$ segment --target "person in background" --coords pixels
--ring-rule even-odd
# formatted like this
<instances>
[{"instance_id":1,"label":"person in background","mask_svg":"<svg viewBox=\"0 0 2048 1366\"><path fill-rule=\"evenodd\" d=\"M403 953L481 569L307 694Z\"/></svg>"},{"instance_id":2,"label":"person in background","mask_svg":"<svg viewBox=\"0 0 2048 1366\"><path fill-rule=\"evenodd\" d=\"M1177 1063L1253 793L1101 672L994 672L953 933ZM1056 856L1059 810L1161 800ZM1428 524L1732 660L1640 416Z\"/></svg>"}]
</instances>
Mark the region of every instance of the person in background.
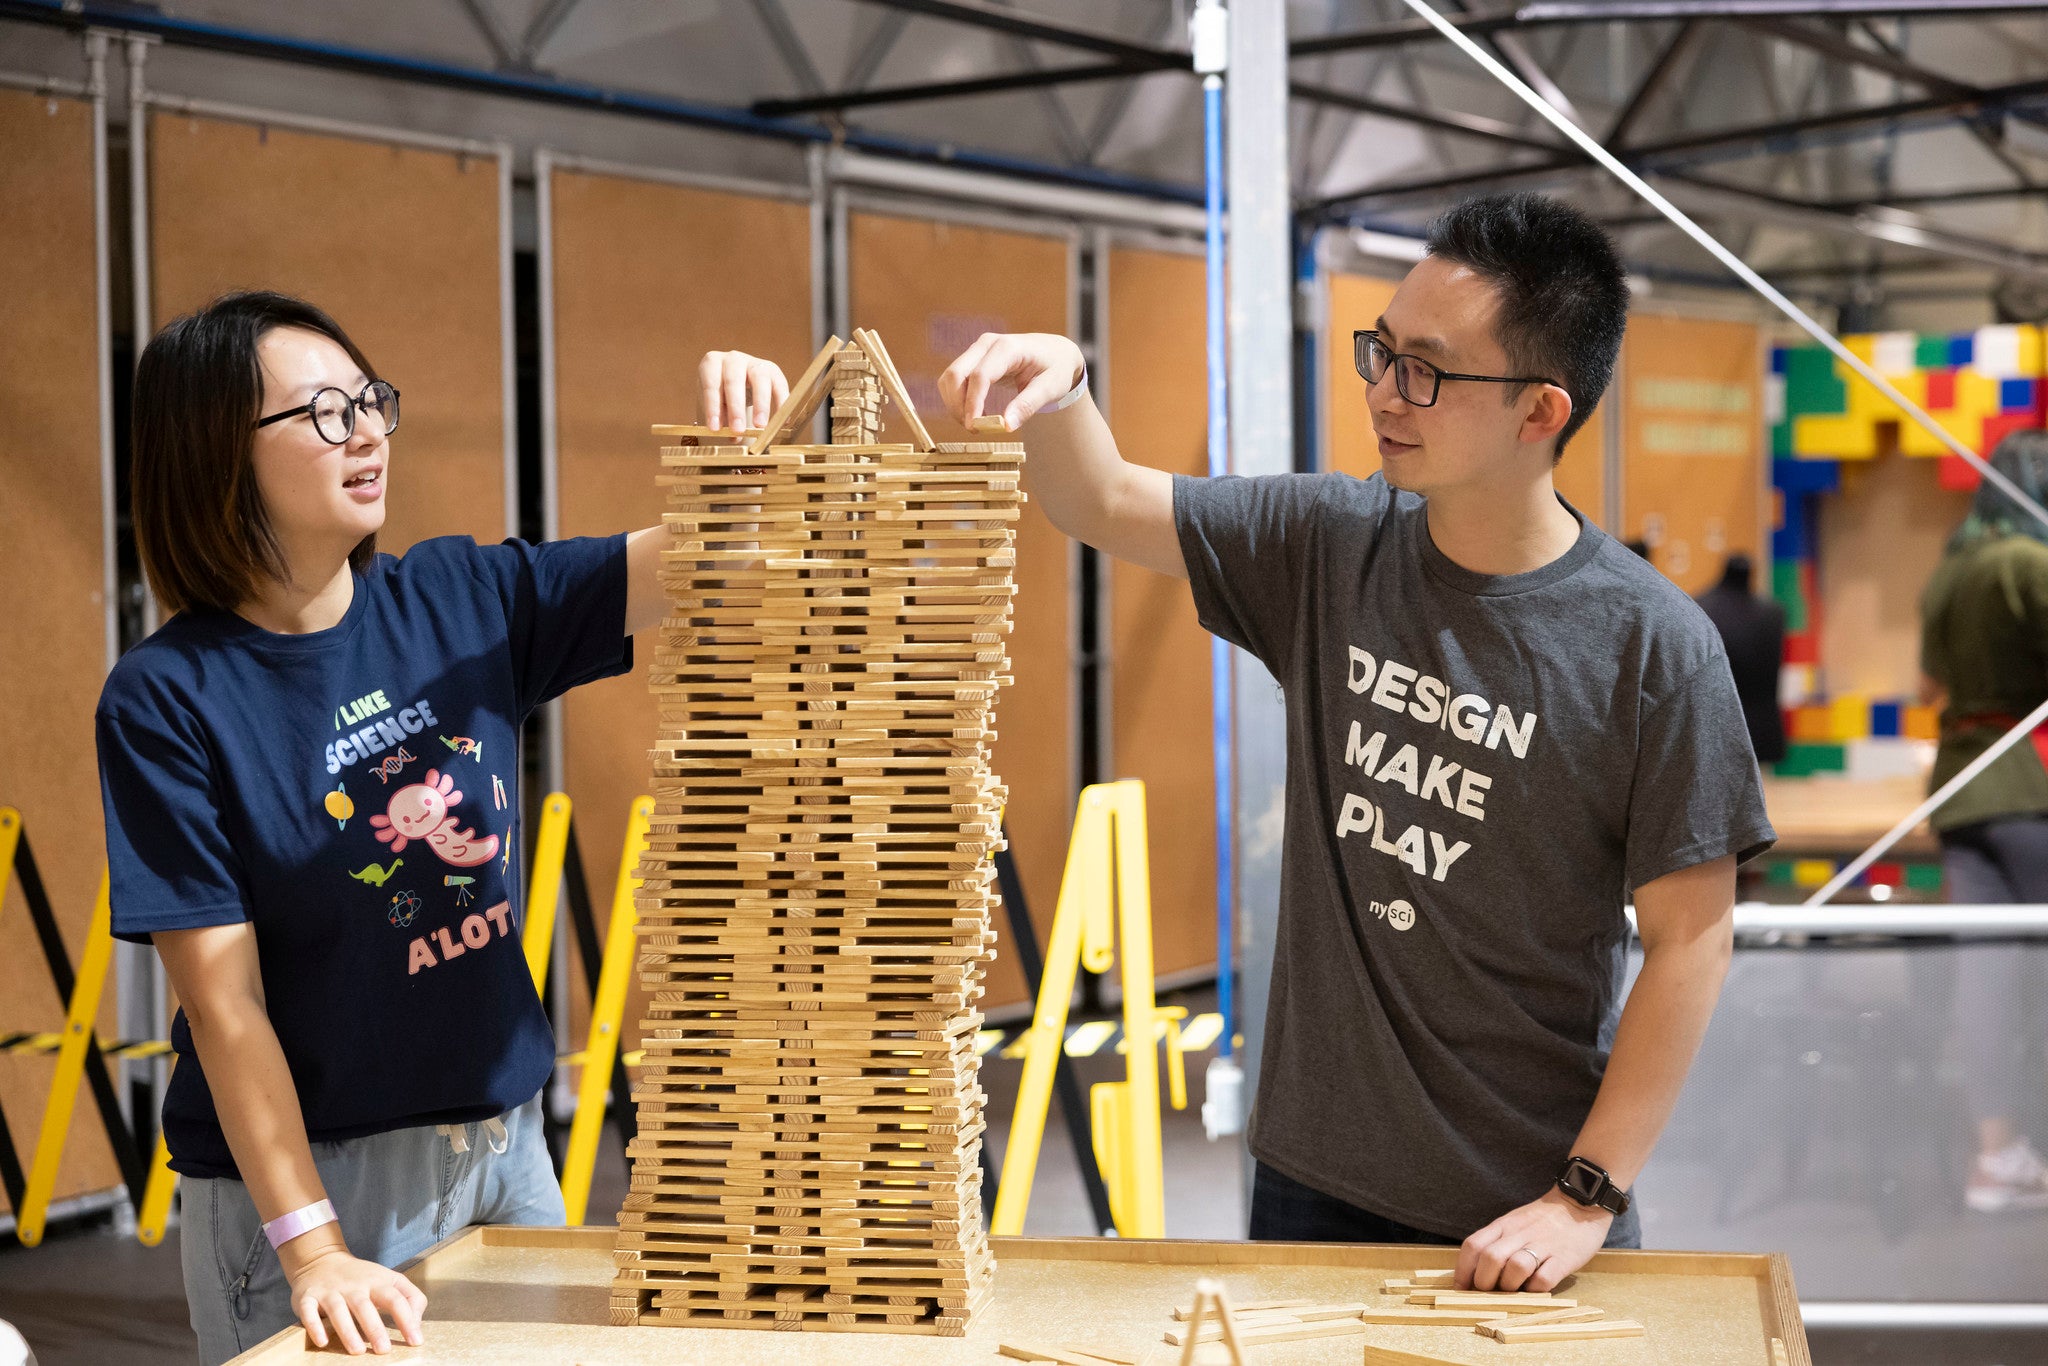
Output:
<instances>
[{"instance_id":1,"label":"person in background","mask_svg":"<svg viewBox=\"0 0 2048 1366\"><path fill-rule=\"evenodd\" d=\"M1930 784L1938 789L2048 697L2048 526L1987 480L1924 592L1922 607L1923 700L1943 702L1938 752ZM2018 1104L2029 1080L2025 1000L2035 981L2024 949L2005 945L1972 945L1959 949L1956 1019L1965 1065L1966 1089L1979 1148L1966 1188L1968 1208L1985 1213L2048 1208L2048 1165L2015 1123ZM1949 900L1957 904L2048 903L2048 736L2038 732L1987 767L1930 818L1941 839ZM1992 465L2038 503L2048 501L2048 432L2030 431L2008 436L1993 453Z\"/></svg>"},{"instance_id":2,"label":"person in background","mask_svg":"<svg viewBox=\"0 0 2048 1366\"><path fill-rule=\"evenodd\" d=\"M1754 752L1760 765L1774 763L1784 758L1786 745L1779 699L1779 673L1783 655L1785 627L1784 608L1774 600L1757 596L1752 589L1752 560L1740 552L1727 556L1721 581L1696 599L1723 639Z\"/></svg>"}]
</instances>

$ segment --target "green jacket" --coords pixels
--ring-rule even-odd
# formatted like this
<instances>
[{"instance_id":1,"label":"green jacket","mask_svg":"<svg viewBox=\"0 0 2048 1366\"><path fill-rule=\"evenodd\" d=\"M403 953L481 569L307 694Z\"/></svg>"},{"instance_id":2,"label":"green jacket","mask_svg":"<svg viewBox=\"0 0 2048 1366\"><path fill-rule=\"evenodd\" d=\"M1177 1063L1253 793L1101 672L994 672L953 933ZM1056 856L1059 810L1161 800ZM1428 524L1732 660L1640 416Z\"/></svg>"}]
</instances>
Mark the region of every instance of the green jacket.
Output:
<instances>
[{"instance_id":1,"label":"green jacket","mask_svg":"<svg viewBox=\"0 0 2048 1366\"><path fill-rule=\"evenodd\" d=\"M1922 603L1922 669L1948 691L1931 785L1938 789L2048 696L2048 546L2022 534L1988 538L1947 556L1930 579ZM2034 744L2022 742L2010 749L1933 815L1931 825L1941 831L2006 816L2048 813L2048 770Z\"/></svg>"}]
</instances>

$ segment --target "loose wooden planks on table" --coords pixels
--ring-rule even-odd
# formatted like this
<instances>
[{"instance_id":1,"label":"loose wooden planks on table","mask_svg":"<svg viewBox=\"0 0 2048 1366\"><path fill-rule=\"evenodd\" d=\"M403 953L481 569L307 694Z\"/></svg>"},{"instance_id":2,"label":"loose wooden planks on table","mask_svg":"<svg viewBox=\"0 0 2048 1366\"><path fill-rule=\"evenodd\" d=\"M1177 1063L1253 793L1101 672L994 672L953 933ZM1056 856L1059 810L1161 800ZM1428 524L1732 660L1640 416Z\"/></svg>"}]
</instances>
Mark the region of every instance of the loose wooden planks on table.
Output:
<instances>
[{"instance_id":1,"label":"loose wooden planks on table","mask_svg":"<svg viewBox=\"0 0 2048 1366\"><path fill-rule=\"evenodd\" d=\"M432 1361L437 1366L670 1366L929 1366L936 1363L997 1363L1002 1341L1121 1346L1139 1355L1155 1346L1168 1364L1178 1352L1159 1339L1199 1276L1222 1280L1236 1305L1301 1299L1313 1304L1400 1302L1379 1288L1434 1258L1412 1247L1118 1240L989 1239L1000 1269L995 1296L960 1338L872 1334L756 1333L690 1326L655 1331L611 1327L607 1316L616 1229L472 1228L422 1257L406 1270L430 1298L426 1349L396 1348L389 1362ZM1784 1366L1812 1366L1789 1270L1779 1254L1602 1253L1563 1288L1567 1295L1646 1325L1641 1339L1504 1346L1465 1328L1368 1327L1354 1335L1253 1348L1258 1366L1359 1366L1361 1359L1390 1366L1502 1366L1774 1366L1771 1338L1785 1343ZM307 1351L303 1330L292 1329L237 1359L241 1366L326 1366L335 1356Z\"/></svg>"}]
</instances>

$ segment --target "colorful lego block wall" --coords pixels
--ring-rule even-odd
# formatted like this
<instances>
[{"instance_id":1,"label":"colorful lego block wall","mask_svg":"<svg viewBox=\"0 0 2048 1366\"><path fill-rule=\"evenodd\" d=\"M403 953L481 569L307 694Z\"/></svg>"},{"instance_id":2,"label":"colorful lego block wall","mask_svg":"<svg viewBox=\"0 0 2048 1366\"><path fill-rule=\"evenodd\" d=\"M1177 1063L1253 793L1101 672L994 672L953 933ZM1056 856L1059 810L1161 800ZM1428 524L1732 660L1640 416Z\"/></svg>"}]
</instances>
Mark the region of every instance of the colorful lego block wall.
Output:
<instances>
[{"instance_id":1,"label":"colorful lego block wall","mask_svg":"<svg viewBox=\"0 0 2048 1366\"><path fill-rule=\"evenodd\" d=\"M1776 771L1787 776L1834 771L1873 779L1905 770L1916 750L1898 741L1935 739L1937 714L1906 699L1826 695L1818 674L1821 601L1816 573L1820 500L1840 490L1842 460L1872 460L1894 443L1881 424L1896 424L1896 449L1903 456L1938 459L1942 487L1969 491L1980 481L1976 471L1820 346L1775 348L1766 399L1772 429L1775 511L1770 588L1787 612L1784 687L1789 752ZM2002 324L1951 337L1894 333L1847 336L1843 342L1964 445L1986 456L2010 431L2048 427L2048 351L2042 327Z\"/></svg>"},{"instance_id":2,"label":"colorful lego block wall","mask_svg":"<svg viewBox=\"0 0 2048 1366\"><path fill-rule=\"evenodd\" d=\"M2044 329L2030 325L1999 325L1948 337L1899 332L1847 336L1844 344L1933 417L1938 424L1970 449L1986 455L2009 431L2048 426L2048 363L2044 363ZM1945 486L1972 489L1978 480L1973 469L1820 346L1776 348L1767 398L1773 429L1774 457L1810 461L1872 459L1882 450L1880 423L1898 423L1899 449L1904 455L1942 459Z\"/></svg>"}]
</instances>

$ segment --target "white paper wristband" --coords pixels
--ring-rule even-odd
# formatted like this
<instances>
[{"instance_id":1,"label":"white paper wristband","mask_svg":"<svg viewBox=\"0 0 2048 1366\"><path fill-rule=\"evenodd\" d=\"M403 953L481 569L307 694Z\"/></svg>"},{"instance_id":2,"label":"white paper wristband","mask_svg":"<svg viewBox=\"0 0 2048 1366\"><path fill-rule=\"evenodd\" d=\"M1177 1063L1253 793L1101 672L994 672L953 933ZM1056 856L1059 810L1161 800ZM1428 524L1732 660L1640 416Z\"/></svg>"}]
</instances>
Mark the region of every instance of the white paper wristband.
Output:
<instances>
[{"instance_id":1,"label":"white paper wristband","mask_svg":"<svg viewBox=\"0 0 2048 1366\"><path fill-rule=\"evenodd\" d=\"M1088 375L1085 361L1080 379L1070 391L1059 399L1040 410L1044 412L1059 412L1071 406L1080 400L1082 396L1088 392Z\"/></svg>"},{"instance_id":2,"label":"white paper wristband","mask_svg":"<svg viewBox=\"0 0 2048 1366\"><path fill-rule=\"evenodd\" d=\"M264 1232L273 1249L281 1248L288 1241L327 1224L337 1222L338 1217L330 1201L324 1199L318 1202L282 1216L263 1225Z\"/></svg>"}]
</instances>

